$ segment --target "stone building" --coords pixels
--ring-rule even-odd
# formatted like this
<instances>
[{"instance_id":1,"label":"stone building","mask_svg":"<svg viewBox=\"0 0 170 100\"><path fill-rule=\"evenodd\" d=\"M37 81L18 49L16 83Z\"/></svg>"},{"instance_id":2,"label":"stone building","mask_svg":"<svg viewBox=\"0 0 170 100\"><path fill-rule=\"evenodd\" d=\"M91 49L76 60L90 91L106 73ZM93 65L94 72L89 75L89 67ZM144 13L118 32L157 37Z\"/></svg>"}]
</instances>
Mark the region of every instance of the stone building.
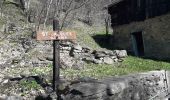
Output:
<instances>
[{"instance_id":1,"label":"stone building","mask_svg":"<svg viewBox=\"0 0 170 100\"><path fill-rule=\"evenodd\" d=\"M170 7L170 1L168 0L114 0L116 1L112 4L108 6L108 11L111 16L112 21L113 35L113 39L112 43L115 48L120 49L125 49L131 52L137 56L141 56L154 58L163 59L170 59Z\"/></svg>"}]
</instances>

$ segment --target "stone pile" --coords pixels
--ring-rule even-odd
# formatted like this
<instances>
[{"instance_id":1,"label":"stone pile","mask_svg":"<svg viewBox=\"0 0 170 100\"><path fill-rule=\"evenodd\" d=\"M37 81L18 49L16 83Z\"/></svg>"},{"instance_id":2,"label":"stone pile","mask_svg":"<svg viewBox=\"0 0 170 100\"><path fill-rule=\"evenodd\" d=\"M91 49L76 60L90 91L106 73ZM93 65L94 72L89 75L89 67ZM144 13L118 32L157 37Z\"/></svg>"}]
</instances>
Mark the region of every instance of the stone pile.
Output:
<instances>
[{"instance_id":1,"label":"stone pile","mask_svg":"<svg viewBox=\"0 0 170 100\"><path fill-rule=\"evenodd\" d=\"M87 47L83 47L79 45L67 45L67 46L66 48L66 44L65 47L62 47L62 52L67 53L65 52L69 53L70 56L76 59L77 59L87 62L98 64L114 64L116 62L121 62L123 61L122 57L123 58L127 57L127 53L126 50L116 50L112 51L106 50L93 50Z\"/></svg>"}]
</instances>

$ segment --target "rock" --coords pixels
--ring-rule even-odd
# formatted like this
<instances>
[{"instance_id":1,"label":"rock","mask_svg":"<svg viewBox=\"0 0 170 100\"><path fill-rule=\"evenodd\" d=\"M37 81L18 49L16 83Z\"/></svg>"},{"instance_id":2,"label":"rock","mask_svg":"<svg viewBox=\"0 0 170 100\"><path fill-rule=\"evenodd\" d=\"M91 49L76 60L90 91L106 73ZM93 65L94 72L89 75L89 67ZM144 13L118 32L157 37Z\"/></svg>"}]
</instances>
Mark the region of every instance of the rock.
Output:
<instances>
[{"instance_id":1,"label":"rock","mask_svg":"<svg viewBox=\"0 0 170 100\"><path fill-rule=\"evenodd\" d=\"M74 53L81 53L83 51L79 50L74 50Z\"/></svg>"},{"instance_id":2,"label":"rock","mask_svg":"<svg viewBox=\"0 0 170 100\"><path fill-rule=\"evenodd\" d=\"M83 52L86 53L91 53L91 49L88 47L83 47Z\"/></svg>"},{"instance_id":3,"label":"rock","mask_svg":"<svg viewBox=\"0 0 170 100\"><path fill-rule=\"evenodd\" d=\"M88 56L90 57L84 57L82 60L88 63L93 63L94 61L94 57L92 56Z\"/></svg>"},{"instance_id":4,"label":"rock","mask_svg":"<svg viewBox=\"0 0 170 100\"><path fill-rule=\"evenodd\" d=\"M101 58L107 56L103 53L96 53L95 56L95 58Z\"/></svg>"},{"instance_id":5,"label":"rock","mask_svg":"<svg viewBox=\"0 0 170 100\"><path fill-rule=\"evenodd\" d=\"M2 84L6 84L10 81L7 79L6 79L2 82Z\"/></svg>"},{"instance_id":6,"label":"rock","mask_svg":"<svg viewBox=\"0 0 170 100\"><path fill-rule=\"evenodd\" d=\"M110 56L110 58L115 59L117 59L117 56Z\"/></svg>"},{"instance_id":7,"label":"rock","mask_svg":"<svg viewBox=\"0 0 170 100\"><path fill-rule=\"evenodd\" d=\"M69 54L71 55L69 56L72 56L76 58L79 58L81 55L82 51L82 47L80 45L76 45L71 49Z\"/></svg>"},{"instance_id":8,"label":"rock","mask_svg":"<svg viewBox=\"0 0 170 100\"><path fill-rule=\"evenodd\" d=\"M94 54L95 58L101 58L107 56L104 51L97 51L95 50L91 53Z\"/></svg>"},{"instance_id":9,"label":"rock","mask_svg":"<svg viewBox=\"0 0 170 100\"><path fill-rule=\"evenodd\" d=\"M65 51L63 50L67 51L70 51L71 49L71 47L62 47L61 50Z\"/></svg>"},{"instance_id":10,"label":"rock","mask_svg":"<svg viewBox=\"0 0 170 100\"><path fill-rule=\"evenodd\" d=\"M48 56L47 55L46 60L51 61L53 61L53 56Z\"/></svg>"},{"instance_id":11,"label":"rock","mask_svg":"<svg viewBox=\"0 0 170 100\"><path fill-rule=\"evenodd\" d=\"M123 62L125 60L121 59L118 59L118 62Z\"/></svg>"},{"instance_id":12,"label":"rock","mask_svg":"<svg viewBox=\"0 0 170 100\"><path fill-rule=\"evenodd\" d=\"M114 51L106 50L104 51L103 51L106 55L113 56L114 56L116 55L112 52Z\"/></svg>"},{"instance_id":13,"label":"rock","mask_svg":"<svg viewBox=\"0 0 170 100\"><path fill-rule=\"evenodd\" d=\"M114 63L112 59L109 57L104 57L104 63L106 64L110 64L110 65Z\"/></svg>"},{"instance_id":14,"label":"rock","mask_svg":"<svg viewBox=\"0 0 170 100\"><path fill-rule=\"evenodd\" d=\"M113 95L119 93L125 89L126 88L126 84L122 82L117 82L119 83L113 82L112 81L110 82L109 83L107 87L107 91L109 95Z\"/></svg>"},{"instance_id":15,"label":"rock","mask_svg":"<svg viewBox=\"0 0 170 100\"><path fill-rule=\"evenodd\" d=\"M120 59L116 58L112 61L117 62L119 62L119 60Z\"/></svg>"},{"instance_id":16,"label":"rock","mask_svg":"<svg viewBox=\"0 0 170 100\"><path fill-rule=\"evenodd\" d=\"M112 51L117 55L118 58L124 58L128 56L127 53L127 51L125 50L116 50Z\"/></svg>"},{"instance_id":17,"label":"rock","mask_svg":"<svg viewBox=\"0 0 170 100\"><path fill-rule=\"evenodd\" d=\"M106 90L106 87L108 87L104 84L96 83L79 83L77 84L73 84L71 87L71 92L76 92L77 90L77 94L81 95L82 96L86 96L84 97L95 95L97 97L102 97Z\"/></svg>"},{"instance_id":18,"label":"rock","mask_svg":"<svg viewBox=\"0 0 170 100\"><path fill-rule=\"evenodd\" d=\"M99 59L95 59L92 61L96 64L102 64L103 62L103 61Z\"/></svg>"},{"instance_id":19,"label":"rock","mask_svg":"<svg viewBox=\"0 0 170 100\"><path fill-rule=\"evenodd\" d=\"M74 48L73 46L74 50L81 51L82 51L82 47L79 45L74 45Z\"/></svg>"}]
</instances>

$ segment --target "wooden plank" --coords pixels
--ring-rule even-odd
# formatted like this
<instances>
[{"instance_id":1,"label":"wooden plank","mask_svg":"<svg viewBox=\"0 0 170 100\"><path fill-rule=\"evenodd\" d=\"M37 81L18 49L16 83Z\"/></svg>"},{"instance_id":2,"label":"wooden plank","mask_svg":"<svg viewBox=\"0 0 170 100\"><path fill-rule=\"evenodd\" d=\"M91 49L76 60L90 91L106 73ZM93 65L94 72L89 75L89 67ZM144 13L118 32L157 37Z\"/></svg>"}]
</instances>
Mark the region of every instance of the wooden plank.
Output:
<instances>
[{"instance_id":1,"label":"wooden plank","mask_svg":"<svg viewBox=\"0 0 170 100\"><path fill-rule=\"evenodd\" d=\"M66 32L60 31L62 32L59 32L57 39L60 40L76 40L76 33L74 32Z\"/></svg>"},{"instance_id":2,"label":"wooden plank","mask_svg":"<svg viewBox=\"0 0 170 100\"><path fill-rule=\"evenodd\" d=\"M53 31L38 31L36 37L37 40L43 40L41 41L50 40L76 40L76 33L74 32L67 32L59 31L61 32Z\"/></svg>"}]
</instances>

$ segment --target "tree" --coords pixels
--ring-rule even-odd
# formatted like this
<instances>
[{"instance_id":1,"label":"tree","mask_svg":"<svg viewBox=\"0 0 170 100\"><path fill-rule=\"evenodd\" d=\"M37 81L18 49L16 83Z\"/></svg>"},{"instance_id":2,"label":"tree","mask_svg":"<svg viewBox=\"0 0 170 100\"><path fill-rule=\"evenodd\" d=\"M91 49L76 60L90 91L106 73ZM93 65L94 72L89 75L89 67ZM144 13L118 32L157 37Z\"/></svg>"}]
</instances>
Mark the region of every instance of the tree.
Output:
<instances>
[{"instance_id":1,"label":"tree","mask_svg":"<svg viewBox=\"0 0 170 100\"><path fill-rule=\"evenodd\" d=\"M46 23L48 18L49 12L50 9L53 2L53 0L50 0L48 5L47 6L47 11L46 12L44 24L44 29L46 27Z\"/></svg>"},{"instance_id":2,"label":"tree","mask_svg":"<svg viewBox=\"0 0 170 100\"><path fill-rule=\"evenodd\" d=\"M37 29L41 28L38 26L43 25L44 28L47 24L51 24L52 20L53 19L57 18L60 22L60 28L62 31L63 27L67 26L67 24L71 23L71 21L75 19L78 20L82 21L88 24L89 25L93 25L97 23L98 24L103 23L104 26L105 24L105 11L102 11L103 7L109 4L115 0L29 0L25 0L25 5L28 18L27 19L32 22L36 23Z\"/></svg>"},{"instance_id":3,"label":"tree","mask_svg":"<svg viewBox=\"0 0 170 100\"><path fill-rule=\"evenodd\" d=\"M39 29L41 24L43 24L43 27L47 27L46 26L52 19L56 19L60 20L60 30L62 30L65 24L67 19L71 18L73 18L69 16L74 16L74 15L78 9L79 9L89 2L93 0L35 0L34 2L32 1L27 1L26 11L24 12L26 12L28 17L27 19L30 20L32 17L34 20L36 24L37 22L37 29ZM38 2L35 2L36 1Z\"/></svg>"}]
</instances>

